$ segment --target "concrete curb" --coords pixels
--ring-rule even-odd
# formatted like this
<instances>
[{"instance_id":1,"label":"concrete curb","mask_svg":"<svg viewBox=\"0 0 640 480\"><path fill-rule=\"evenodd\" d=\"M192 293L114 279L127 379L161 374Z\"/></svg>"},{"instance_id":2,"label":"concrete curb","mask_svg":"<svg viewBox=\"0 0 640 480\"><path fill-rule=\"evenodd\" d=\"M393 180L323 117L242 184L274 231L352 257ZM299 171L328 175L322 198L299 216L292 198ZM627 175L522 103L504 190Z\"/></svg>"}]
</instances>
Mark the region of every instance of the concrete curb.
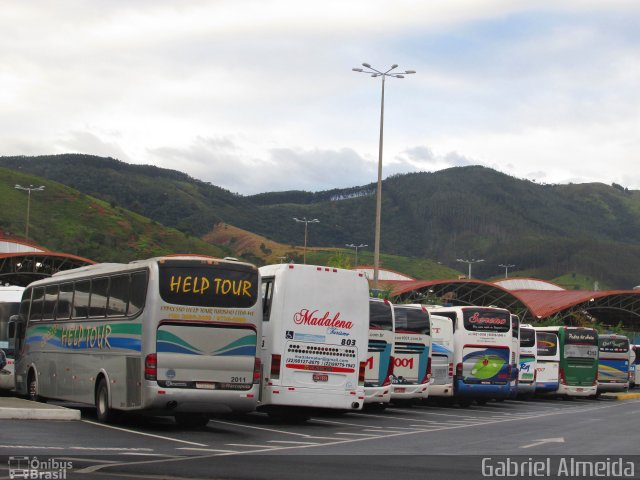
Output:
<instances>
[{"instance_id":1,"label":"concrete curb","mask_svg":"<svg viewBox=\"0 0 640 480\"><path fill-rule=\"evenodd\" d=\"M81 420L81 412L78 410L70 409L54 405L48 405L44 403L34 402L22 399L14 398L0 398L0 419L4 420L11 419L38 420Z\"/></svg>"},{"instance_id":2,"label":"concrete curb","mask_svg":"<svg viewBox=\"0 0 640 480\"><path fill-rule=\"evenodd\" d=\"M602 397L618 400L623 400L640 399L640 393L609 393L601 395L604 396Z\"/></svg>"}]
</instances>

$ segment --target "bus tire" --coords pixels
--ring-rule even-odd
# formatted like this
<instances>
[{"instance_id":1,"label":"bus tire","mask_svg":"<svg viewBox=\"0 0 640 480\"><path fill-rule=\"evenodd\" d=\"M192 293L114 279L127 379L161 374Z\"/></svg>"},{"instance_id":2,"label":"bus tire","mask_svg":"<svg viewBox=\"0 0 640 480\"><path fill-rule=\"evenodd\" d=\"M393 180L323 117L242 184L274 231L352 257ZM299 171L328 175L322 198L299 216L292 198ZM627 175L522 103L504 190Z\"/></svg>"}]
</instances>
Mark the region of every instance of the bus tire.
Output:
<instances>
[{"instance_id":1,"label":"bus tire","mask_svg":"<svg viewBox=\"0 0 640 480\"><path fill-rule=\"evenodd\" d=\"M174 414L174 418L177 424L183 427L194 428L199 428L204 427L208 424L210 419L209 415L201 413L182 412Z\"/></svg>"},{"instance_id":2,"label":"bus tire","mask_svg":"<svg viewBox=\"0 0 640 480\"><path fill-rule=\"evenodd\" d=\"M28 386L28 396L29 400L37 402L46 402L46 399L40 396L38 392L38 385L37 376L34 370L32 369L29 371L27 384Z\"/></svg>"},{"instance_id":3,"label":"bus tire","mask_svg":"<svg viewBox=\"0 0 640 480\"><path fill-rule=\"evenodd\" d=\"M478 405L486 405L488 402L488 400L486 399L477 399L476 402Z\"/></svg>"},{"instance_id":4,"label":"bus tire","mask_svg":"<svg viewBox=\"0 0 640 480\"><path fill-rule=\"evenodd\" d=\"M99 380L96 390L95 397L95 403L97 415L97 420L101 423L111 423L115 421L118 416L116 411L109 406L109 393L106 379L104 377Z\"/></svg>"},{"instance_id":5,"label":"bus tire","mask_svg":"<svg viewBox=\"0 0 640 480\"><path fill-rule=\"evenodd\" d=\"M461 399L463 400L459 400L458 403L461 408L468 408L471 406L472 402L472 400L466 399Z\"/></svg>"}]
</instances>

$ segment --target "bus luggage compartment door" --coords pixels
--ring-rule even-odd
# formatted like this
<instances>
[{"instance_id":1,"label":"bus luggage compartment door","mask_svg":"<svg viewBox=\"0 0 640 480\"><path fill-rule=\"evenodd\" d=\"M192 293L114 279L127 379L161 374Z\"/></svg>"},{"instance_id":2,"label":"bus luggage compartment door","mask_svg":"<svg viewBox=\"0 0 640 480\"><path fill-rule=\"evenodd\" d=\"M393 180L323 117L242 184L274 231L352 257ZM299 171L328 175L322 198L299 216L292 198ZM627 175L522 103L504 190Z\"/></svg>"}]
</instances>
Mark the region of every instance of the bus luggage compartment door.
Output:
<instances>
[{"instance_id":1,"label":"bus luggage compartment door","mask_svg":"<svg viewBox=\"0 0 640 480\"><path fill-rule=\"evenodd\" d=\"M282 385L314 388L344 389L356 388L358 379L358 359L357 348L337 345L307 343L296 341L289 341L285 346L285 356L282 375Z\"/></svg>"}]
</instances>

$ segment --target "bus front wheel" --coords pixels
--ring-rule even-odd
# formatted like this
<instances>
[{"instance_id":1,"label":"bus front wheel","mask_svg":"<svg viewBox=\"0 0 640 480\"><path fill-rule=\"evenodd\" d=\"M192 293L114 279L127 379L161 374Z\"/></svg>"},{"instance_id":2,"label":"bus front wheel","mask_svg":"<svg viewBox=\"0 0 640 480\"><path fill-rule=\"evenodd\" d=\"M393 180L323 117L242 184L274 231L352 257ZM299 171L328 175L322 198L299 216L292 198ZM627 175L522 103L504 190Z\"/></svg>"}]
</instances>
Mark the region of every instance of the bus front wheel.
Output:
<instances>
[{"instance_id":1,"label":"bus front wheel","mask_svg":"<svg viewBox=\"0 0 640 480\"><path fill-rule=\"evenodd\" d=\"M117 413L109 405L109 395L107 382L105 378L101 378L96 389L95 402L98 421L102 423L109 423L114 422L117 418Z\"/></svg>"}]
</instances>

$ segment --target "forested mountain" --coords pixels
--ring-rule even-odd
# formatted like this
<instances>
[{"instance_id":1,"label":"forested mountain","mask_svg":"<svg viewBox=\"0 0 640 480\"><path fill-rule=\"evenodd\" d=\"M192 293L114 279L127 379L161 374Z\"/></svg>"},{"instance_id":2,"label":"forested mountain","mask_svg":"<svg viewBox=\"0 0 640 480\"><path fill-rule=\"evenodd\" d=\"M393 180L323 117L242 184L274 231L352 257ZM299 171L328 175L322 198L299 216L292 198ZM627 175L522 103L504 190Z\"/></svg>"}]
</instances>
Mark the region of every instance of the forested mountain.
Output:
<instances>
[{"instance_id":1,"label":"forested mountain","mask_svg":"<svg viewBox=\"0 0 640 480\"><path fill-rule=\"evenodd\" d=\"M381 250L386 253L429 258L463 271L467 266L455 262L457 258L485 260L473 267L474 278L486 278L500 274L499 264L515 264L514 272L545 278L574 273L589 275L610 288L630 288L640 283L640 192L603 184L543 185L509 176L484 167L475 166L453 168L437 172L398 175L384 180ZM43 157L0 157L0 165L52 179L143 214L163 224L200 236L209 232L220 220L285 244L302 244L305 228L291 217L319 218L320 223L309 226L309 245L343 247L345 243L373 244L375 209L375 184L318 192L275 192L245 197L192 178L182 173L150 166L131 165L111 159L82 155L59 155Z\"/></svg>"}]
</instances>

